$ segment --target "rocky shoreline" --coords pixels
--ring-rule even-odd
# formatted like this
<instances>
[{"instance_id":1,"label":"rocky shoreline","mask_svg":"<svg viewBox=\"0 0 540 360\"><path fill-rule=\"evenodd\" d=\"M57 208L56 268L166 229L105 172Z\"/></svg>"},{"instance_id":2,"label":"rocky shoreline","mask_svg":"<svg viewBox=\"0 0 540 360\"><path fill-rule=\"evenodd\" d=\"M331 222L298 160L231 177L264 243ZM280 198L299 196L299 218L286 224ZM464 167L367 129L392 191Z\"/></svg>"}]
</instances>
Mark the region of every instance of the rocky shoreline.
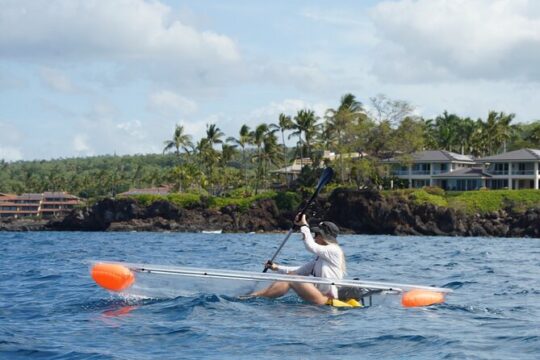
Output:
<instances>
[{"instance_id":1,"label":"rocky shoreline","mask_svg":"<svg viewBox=\"0 0 540 360\"><path fill-rule=\"evenodd\" d=\"M366 234L453 236L540 237L540 209L529 209L523 212L514 212L508 209L486 214L467 214L451 208L440 207L430 204L417 204L405 198L397 196L385 196L375 191L360 191L337 189L329 197L320 197L310 210L310 221L315 223L323 219L334 221L345 233ZM161 231L194 232L220 230L224 232L266 232L289 230L294 212L280 210L274 200L269 199L256 201L247 209L242 210L236 206L226 206L220 209L211 209L198 206L187 209L178 207L166 201L158 201L148 206L142 206L132 199L105 199L88 208L77 209L63 219L49 220L5 220L0 223L0 231Z\"/></svg>"}]
</instances>

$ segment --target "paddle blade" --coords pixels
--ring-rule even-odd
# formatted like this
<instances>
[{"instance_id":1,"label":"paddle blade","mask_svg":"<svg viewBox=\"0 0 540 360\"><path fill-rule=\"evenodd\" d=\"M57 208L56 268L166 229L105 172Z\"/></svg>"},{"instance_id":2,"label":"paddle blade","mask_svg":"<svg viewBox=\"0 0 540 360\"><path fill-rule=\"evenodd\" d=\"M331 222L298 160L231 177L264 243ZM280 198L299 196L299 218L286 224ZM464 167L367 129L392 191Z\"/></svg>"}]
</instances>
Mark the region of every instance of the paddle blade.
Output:
<instances>
[{"instance_id":1,"label":"paddle blade","mask_svg":"<svg viewBox=\"0 0 540 360\"><path fill-rule=\"evenodd\" d=\"M304 214L307 209L314 200L318 195L321 190L332 178L334 174L334 170L330 167L326 167L328 168L325 168L319 180L317 187L315 191L311 197L301 210L299 214Z\"/></svg>"},{"instance_id":2,"label":"paddle blade","mask_svg":"<svg viewBox=\"0 0 540 360\"><path fill-rule=\"evenodd\" d=\"M332 178L334 174L334 172L332 168L330 167L326 167L321 175L317 186L316 193L320 192L320 191Z\"/></svg>"}]
</instances>

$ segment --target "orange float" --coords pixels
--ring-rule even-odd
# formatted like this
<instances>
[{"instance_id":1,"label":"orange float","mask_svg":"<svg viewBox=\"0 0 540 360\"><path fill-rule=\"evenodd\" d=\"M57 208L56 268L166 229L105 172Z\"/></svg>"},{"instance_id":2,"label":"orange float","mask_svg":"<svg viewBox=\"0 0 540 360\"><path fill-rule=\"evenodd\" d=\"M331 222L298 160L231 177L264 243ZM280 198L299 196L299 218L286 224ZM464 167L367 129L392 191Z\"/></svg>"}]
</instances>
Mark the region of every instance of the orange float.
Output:
<instances>
[{"instance_id":1,"label":"orange float","mask_svg":"<svg viewBox=\"0 0 540 360\"><path fill-rule=\"evenodd\" d=\"M119 292L131 286L135 279L134 275L129 268L119 264L101 263L96 263L91 269L91 275L93 279L97 284L106 289Z\"/></svg>"},{"instance_id":2,"label":"orange float","mask_svg":"<svg viewBox=\"0 0 540 360\"><path fill-rule=\"evenodd\" d=\"M436 292L432 291L418 289L414 289L404 293L402 297L402 305L405 307L416 307L427 306L435 304L443 303L445 300L444 294L440 292Z\"/></svg>"}]
</instances>

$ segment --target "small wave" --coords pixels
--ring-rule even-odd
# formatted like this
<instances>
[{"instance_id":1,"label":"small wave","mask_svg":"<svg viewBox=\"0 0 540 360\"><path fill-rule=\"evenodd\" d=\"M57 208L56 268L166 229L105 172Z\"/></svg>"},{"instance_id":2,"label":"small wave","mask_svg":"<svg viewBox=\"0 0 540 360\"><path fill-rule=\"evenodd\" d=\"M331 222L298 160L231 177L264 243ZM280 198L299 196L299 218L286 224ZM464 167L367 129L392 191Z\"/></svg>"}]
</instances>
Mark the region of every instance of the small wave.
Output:
<instances>
[{"instance_id":1,"label":"small wave","mask_svg":"<svg viewBox=\"0 0 540 360\"><path fill-rule=\"evenodd\" d=\"M493 338L498 341L513 342L534 343L540 341L540 336L535 335L525 336L514 336L506 335L508 336L502 335L504 336L497 336Z\"/></svg>"},{"instance_id":2,"label":"small wave","mask_svg":"<svg viewBox=\"0 0 540 360\"><path fill-rule=\"evenodd\" d=\"M455 290L460 288L466 285L475 284L477 284L477 282L471 281L462 281L464 282L458 281L454 281L443 285L443 287L448 288Z\"/></svg>"},{"instance_id":3,"label":"small wave","mask_svg":"<svg viewBox=\"0 0 540 360\"><path fill-rule=\"evenodd\" d=\"M465 312L473 314L483 314L498 315L502 315L503 311L499 309L492 308L472 305L459 305L445 304L441 304L440 307L446 309Z\"/></svg>"}]
</instances>

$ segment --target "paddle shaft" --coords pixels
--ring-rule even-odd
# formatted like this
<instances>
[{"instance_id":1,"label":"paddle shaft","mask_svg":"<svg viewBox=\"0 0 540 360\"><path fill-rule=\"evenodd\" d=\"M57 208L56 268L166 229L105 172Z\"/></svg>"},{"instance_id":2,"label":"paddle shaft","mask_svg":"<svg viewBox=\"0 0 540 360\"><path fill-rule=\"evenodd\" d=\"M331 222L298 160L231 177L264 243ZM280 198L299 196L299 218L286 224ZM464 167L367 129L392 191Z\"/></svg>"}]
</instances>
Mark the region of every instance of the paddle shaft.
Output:
<instances>
[{"instance_id":1,"label":"paddle shaft","mask_svg":"<svg viewBox=\"0 0 540 360\"><path fill-rule=\"evenodd\" d=\"M330 180L333 174L333 170L330 168L326 168L322 175L316 190L308 201L301 210L297 216L301 217L305 212L317 196L321 190ZM280 245L270 260L271 264L275 259L291 235L294 229L294 225L293 225ZM262 273L266 273L268 271L268 267L265 267Z\"/></svg>"}]
</instances>

